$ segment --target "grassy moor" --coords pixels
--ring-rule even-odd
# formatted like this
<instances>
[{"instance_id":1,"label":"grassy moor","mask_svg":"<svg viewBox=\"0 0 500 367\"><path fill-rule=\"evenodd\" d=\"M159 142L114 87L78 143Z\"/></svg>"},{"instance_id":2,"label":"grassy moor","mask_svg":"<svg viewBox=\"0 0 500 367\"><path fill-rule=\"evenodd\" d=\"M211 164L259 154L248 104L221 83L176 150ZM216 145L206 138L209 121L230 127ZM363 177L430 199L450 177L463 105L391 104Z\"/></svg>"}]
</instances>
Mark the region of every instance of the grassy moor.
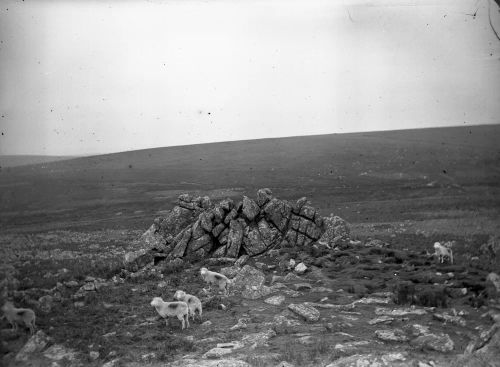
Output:
<instances>
[{"instance_id":1,"label":"grassy moor","mask_svg":"<svg viewBox=\"0 0 500 367\"><path fill-rule=\"evenodd\" d=\"M500 125L487 125L266 139L159 148L23 165L3 165L0 170L0 277L3 290L0 301L12 300L17 307L32 308L36 314L36 336L20 327L14 332L6 319L0 320L0 364L43 366L335 366L367 365L394 366L493 366L499 348L500 280L493 276L500 268ZM208 197L215 205L228 197L234 204L234 217L226 220L228 229L238 221L249 228L258 224L243 218L241 200L245 195L255 201L258 189L269 188L273 196L292 205L303 196L323 217L338 216L348 223L350 240L337 247L319 240L303 247L282 245L238 263L224 257L171 259L167 252L145 247L145 233L157 217L168 218L179 204L178 196ZM190 326L183 330L175 316L165 322L150 304L155 296L171 303L177 289L201 298L203 318L189 319ZM228 296L208 287L200 275L201 267L225 274L233 283ZM439 261L434 255L434 242L452 242L454 261ZM260 203L255 218L271 221ZM152 254L147 263L128 261ZM325 226L320 218L317 228Z\"/></svg>"}]
</instances>

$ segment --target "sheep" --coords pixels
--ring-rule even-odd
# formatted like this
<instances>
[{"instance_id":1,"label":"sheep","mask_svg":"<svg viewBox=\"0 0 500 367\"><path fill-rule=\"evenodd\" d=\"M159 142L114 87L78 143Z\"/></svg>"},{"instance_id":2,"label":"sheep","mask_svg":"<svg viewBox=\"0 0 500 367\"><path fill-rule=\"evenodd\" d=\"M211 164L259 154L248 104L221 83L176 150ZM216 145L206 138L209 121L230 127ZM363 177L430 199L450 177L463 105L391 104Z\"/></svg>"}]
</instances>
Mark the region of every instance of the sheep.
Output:
<instances>
[{"instance_id":1,"label":"sheep","mask_svg":"<svg viewBox=\"0 0 500 367\"><path fill-rule=\"evenodd\" d=\"M198 314L201 321L202 317L202 305L200 300L195 296L188 294L181 290L177 290L174 296L176 300L185 302L188 306L189 310L189 312L193 320L194 320L195 312L198 311Z\"/></svg>"},{"instance_id":2,"label":"sheep","mask_svg":"<svg viewBox=\"0 0 500 367\"><path fill-rule=\"evenodd\" d=\"M204 267L200 269L200 273L204 281L208 283L210 288L212 284L214 284L218 286L220 290L223 290L227 295L228 290L228 286L229 286L231 282L227 277L222 274L215 272L209 271L206 267L205 269Z\"/></svg>"},{"instance_id":3,"label":"sheep","mask_svg":"<svg viewBox=\"0 0 500 367\"><path fill-rule=\"evenodd\" d=\"M451 248L448 248L442 245L438 242L435 242L434 245L435 252L434 255L437 256L440 262L443 263L446 256L449 258L451 264L453 264L453 252Z\"/></svg>"},{"instance_id":4,"label":"sheep","mask_svg":"<svg viewBox=\"0 0 500 367\"><path fill-rule=\"evenodd\" d=\"M154 297L151 302L151 306L155 307L155 308L159 315L165 319L167 327L168 325L168 316L176 316L181 321L182 325L182 331L186 326L189 327L189 322L188 318L189 312L188 305L184 302L164 302L161 297Z\"/></svg>"},{"instance_id":5,"label":"sheep","mask_svg":"<svg viewBox=\"0 0 500 367\"><path fill-rule=\"evenodd\" d=\"M453 248L457 243L454 239L453 241L448 241L443 244L443 246L447 248L452 250Z\"/></svg>"},{"instance_id":6,"label":"sheep","mask_svg":"<svg viewBox=\"0 0 500 367\"><path fill-rule=\"evenodd\" d=\"M35 330L35 321L36 317L34 312L32 309L24 308L15 308L13 304L7 301L2 307L2 309L4 316L12 326L13 330L17 332L18 324L24 324L24 326L30 329L31 336L33 335Z\"/></svg>"}]
</instances>

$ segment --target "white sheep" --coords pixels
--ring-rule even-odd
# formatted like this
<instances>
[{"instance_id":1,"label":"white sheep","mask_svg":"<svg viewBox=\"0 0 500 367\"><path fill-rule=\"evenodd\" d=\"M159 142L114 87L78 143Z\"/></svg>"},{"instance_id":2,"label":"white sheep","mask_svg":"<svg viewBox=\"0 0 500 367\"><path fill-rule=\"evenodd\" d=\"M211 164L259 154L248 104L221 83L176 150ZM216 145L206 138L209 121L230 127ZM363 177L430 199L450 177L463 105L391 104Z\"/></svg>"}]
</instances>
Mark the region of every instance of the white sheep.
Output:
<instances>
[{"instance_id":1,"label":"white sheep","mask_svg":"<svg viewBox=\"0 0 500 367\"><path fill-rule=\"evenodd\" d=\"M175 316L181 321L183 330L186 326L186 322L189 328L189 322L188 318L189 312L188 305L184 302L164 302L161 297L154 297L151 302L151 306L155 307L158 314L166 320L166 324L168 327L168 316Z\"/></svg>"},{"instance_id":2,"label":"white sheep","mask_svg":"<svg viewBox=\"0 0 500 367\"><path fill-rule=\"evenodd\" d=\"M196 312L197 310L200 320L202 319L202 305L200 300L195 296L188 294L181 290L177 290L174 296L176 300L185 302L188 306L189 310L189 312L193 320Z\"/></svg>"},{"instance_id":3,"label":"white sheep","mask_svg":"<svg viewBox=\"0 0 500 367\"><path fill-rule=\"evenodd\" d=\"M443 246L449 249L453 249L453 248L457 243L457 242L453 240L454 241L448 241L443 244Z\"/></svg>"},{"instance_id":4,"label":"white sheep","mask_svg":"<svg viewBox=\"0 0 500 367\"><path fill-rule=\"evenodd\" d=\"M222 274L216 272L210 271L206 268L204 268L204 267L200 269L200 273L204 281L208 283L210 288L212 284L214 284L218 286L220 290L223 290L226 295L228 291L228 287L231 282L227 277Z\"/></svg>"},{"instance_id":5,"label":"white sheep","mask_svg":"<svg viewBox=\"0 0 500 367\"><path fill-rule=\"evenodd\" d=\"M453 264L453 252L451 248L448 248L442 245L438 242L435 242L434 245L435 252L434 255L438 257L439 261L442 263L444 262L444 258L447 257L449 258L451 264Z\"/></svg>"},{"instance_id":6,"label":"white sheep","mask_svg":"<svg viewBox=\"0 0 500 367\"><path fill-rule=\"evenodd\" d=\"M35 314L32 309L24 308L15 308L11 302L4 302L6 303L2 306L2 310L6 318L11 325L13 330L16 331L18 327L18 324L24 324L24 326L30 329L31 334L34 334L35 326Z\"/></svg>"}]
</instances>

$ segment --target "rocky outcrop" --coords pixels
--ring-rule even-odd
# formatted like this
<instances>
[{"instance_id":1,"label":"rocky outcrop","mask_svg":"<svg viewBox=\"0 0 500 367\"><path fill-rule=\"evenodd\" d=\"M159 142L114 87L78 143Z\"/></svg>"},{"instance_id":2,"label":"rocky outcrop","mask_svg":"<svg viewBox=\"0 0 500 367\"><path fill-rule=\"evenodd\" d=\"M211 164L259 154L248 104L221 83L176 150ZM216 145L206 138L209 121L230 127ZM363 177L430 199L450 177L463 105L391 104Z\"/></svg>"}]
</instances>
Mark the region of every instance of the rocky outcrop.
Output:
<instances>
[{"instance_id":1,"label":"rocky outcrop","mask_svg":"<svg viewBox=\"0 0 500 367\"><path fill-rule=\"evenodd\" d=\"M269 189L259 189L255 200L246 196L237 204L231 199L225 199L218 203L212 203L209 197L194 197L188 194L183 194L178 197L177 204L165 217L156 218L151 226L140 239L141 249L126 255L125 264L130 268L135 269L158 258L179 258L200 259L209 257L216 258L237 258L243 255L256 256L280 246L300 247L309 246L319 241L331 247L343 247L349 244L349 229L346 222L337 216L323 217L305 198L301 198L294 203L276 198Z\"/></svg>"},{"instance_id":2,"label":"rocky outcrop","mask_svg":"<svg viewBox=\"0 0 500 367\"><path fill-rule=\"evenodd\" d=\"M20 362L24 362L28 360L33 353L41 352L52 339L46 335L41 329L37 333L30 338L17 354L14 361Z\"/></svg>"}]
</instances>

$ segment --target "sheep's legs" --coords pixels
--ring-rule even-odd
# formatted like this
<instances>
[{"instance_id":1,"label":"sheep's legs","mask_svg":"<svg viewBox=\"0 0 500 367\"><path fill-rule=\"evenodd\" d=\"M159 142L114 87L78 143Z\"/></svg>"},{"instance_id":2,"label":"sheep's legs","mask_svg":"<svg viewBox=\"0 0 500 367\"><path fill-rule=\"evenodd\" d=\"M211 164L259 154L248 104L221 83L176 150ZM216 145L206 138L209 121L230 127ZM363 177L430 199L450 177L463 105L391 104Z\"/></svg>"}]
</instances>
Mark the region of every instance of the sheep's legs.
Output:
<instances>
[{"instance_id":1,"label":"sheep's legs","mask_svg":"<svg viewBox=\"0 0 500 367\"><path fill-rule=\"evenodd\" d=\"M177 318L181 321L182 325L182 331L185 327L185 323L184 318L185 320L185 315L177 315Z\"/></svg>"}]
</instances>

